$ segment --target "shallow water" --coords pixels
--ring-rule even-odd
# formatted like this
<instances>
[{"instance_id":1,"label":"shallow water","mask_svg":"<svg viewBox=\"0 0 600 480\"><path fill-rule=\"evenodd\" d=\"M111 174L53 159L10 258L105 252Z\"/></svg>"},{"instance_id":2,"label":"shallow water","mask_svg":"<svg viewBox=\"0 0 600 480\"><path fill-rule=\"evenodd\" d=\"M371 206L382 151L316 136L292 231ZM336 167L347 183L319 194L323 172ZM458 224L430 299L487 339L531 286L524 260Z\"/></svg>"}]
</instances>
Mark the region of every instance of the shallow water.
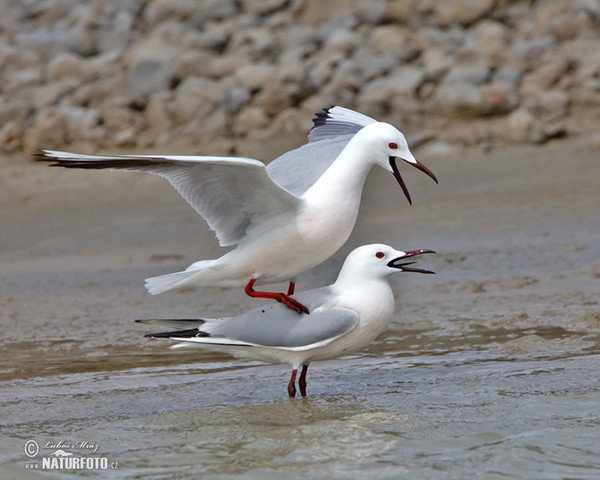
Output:
<instances>
[{"instance_id":1,"label":"shallow water","mask_svg":"<svg viewBox=\"0 0 600 480\"><path fill-rule=\"evenodd\" d=\"M407 171L407 181L416 205L408 208L387 174L374 172L366 188L359 222L348 244L335 256L299 279L298 289L313 288L333 281L344 256L356 245L377 241L408 249L431 248L439 252L418 262L439 275L396 275L391 282L398 302L392 323L369 349L341 359L310 365L307 399L287 399L289 368L242 361L194 350L169 351L168 342L143 338L149 329L132 321L137 318L231 315L255 305L239 291L199 289L151 297L144 292L141 279L181 268L195 260L220 254L213 237L167 185L140 177L89 177L90 172L69 172L68 188L11 195L0 214L0 323L0 478L144 478L277 479L281 478L464 479L600 479L600 302L600 187L600 165L596 154L568 144L558 149L501 151L485 156L477 152L450 160L421 159L440 177L440 186ZM59 448L83 458L105 457L107 470L32 469ZM24 453L34 440L41 450L31 458ZM68 173L51 170L57 182Z\"/></svg>"},{"instance_id":2,"label":"shallow water","mask_svg":"<svg viewBox=\"0 0 600 480\"><path fill-rule=\"evenodd\" d=\"M313 365L309 371L309 398L289 400L284 395L289 372L285 368L238 361L216 362L210 355L187 352L168 355L172 365L146 366L166 360L163 355L120 355L121 365L114 360L109 371L67 373L3 381L0 459L7 479L41 475L25 469L24 443L32 438L42 446L40 456L57 450L43 448L46 442L90 442L99 445L97 454L107 458L115 470L78 472L81 476L121 478L320 478L486 478L594 479L600 471L600 445L597 441L600 421L600 390L596 373L600 358L599 338L587 336L584 348L575 355L559 350L553 355L508 355L505 343L532 335L551 341L581 336L575 333L553 329L527 333L518 330L476 331L469 335L470 349L453 337L442 338L425 331L403 332L391 329L366 353ZM67 471L43 473L52 478L65 478ZM147 364L134 369L130 364Z\"/></svg>"}]
</instances>

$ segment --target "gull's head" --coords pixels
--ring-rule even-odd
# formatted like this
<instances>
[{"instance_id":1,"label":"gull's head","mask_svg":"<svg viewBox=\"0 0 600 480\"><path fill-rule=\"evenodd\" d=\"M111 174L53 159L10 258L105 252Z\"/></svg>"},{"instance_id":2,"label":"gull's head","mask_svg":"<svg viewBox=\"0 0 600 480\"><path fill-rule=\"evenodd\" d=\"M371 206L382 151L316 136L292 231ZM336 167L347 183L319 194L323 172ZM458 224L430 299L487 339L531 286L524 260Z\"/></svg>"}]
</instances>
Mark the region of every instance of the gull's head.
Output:
<instances>
[{"instance_id":1,"label":"gull's head","mask_svg":"<svg viewBox=\"0 0 600 480\"><path fill-rule=\"evenodd\" d=\"M428 253L435 253L434 251L425 249L406 251L402 251L396 250L389 246L382 244L372 244L359 247L354 250L348 255L340 272L339 277L350 278L356 281L360 281L376 279L385 279L391 275L398 272L410 272L428 274L433 274L433 271L418 268L410 266L417 262L408 259L420 255Z\"/></svg>"},{"instance_id":2,"label":"gull's head","mask_svg":"<svg viewBox=\"0 0 600 480\"><path fill-rule=\"evenodd\" d=\"M384 122L375 122L364 127L359 133L374 155L375 162L393 174L403 191L409 202L412 203L410 195L397 166L397 160L401 160L417 168L429 176L437 183L435 175L426 167L415 159L410 150L403 134L393 126Z\"/></svg>"}]
</instances>

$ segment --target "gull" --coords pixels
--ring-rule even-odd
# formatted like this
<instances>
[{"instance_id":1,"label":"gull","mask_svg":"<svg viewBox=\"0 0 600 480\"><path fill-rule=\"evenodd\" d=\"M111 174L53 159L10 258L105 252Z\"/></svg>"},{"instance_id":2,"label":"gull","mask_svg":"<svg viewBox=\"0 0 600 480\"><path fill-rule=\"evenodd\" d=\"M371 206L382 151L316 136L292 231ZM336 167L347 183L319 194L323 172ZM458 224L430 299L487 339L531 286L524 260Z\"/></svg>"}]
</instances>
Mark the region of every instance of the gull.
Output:
<instances>
[{"instance_id":1,"label":"gull","mask_svg":"<svg viewBox=\"0 0 600 480\"><path fill-rule=\"evenodd\" d=\"M295 383L298 369L302 367L298 383L301 395L306 397L306 374L310 362L335 358L365 347L384 330L392 316L394 309L394 296L388 280L393 273L401 271L430 274L435 272L409 266L416 262L405 262L408 258L427 253L436 253L430 250L399 251L381 243L358 247L348 255L335 282L330 285L297 294L296 299L311 309L311 314L298 316L289 309L280 304L272 304L251 310L238 316L215 319L157 319L137 320L137 322L179 329L175 331L149 334L145 337L167 338L180 342L172 347L196 346L241 358L273 363L289 364L293 370L288 386L288 395L293 398L296 393Z\"/></svg>"},{"instance_id":2,"label":"gull","mask_svg":"<svg viewBox=\"0 0 600 480\"><path fill-rule=\"evenodd\" d=\"M410 204L411 199L395 161L400 159L424 172L437 183L435 175L414 158L402 133L391 125L336 105L317 114L307 144L284 154L266 166L258 160L240 157L157 155L97 155L43 150L38 160L55 162L50 166L91 169L113 169L148 173L164 177L214 230L220 246L237 246L219 258L194 262L185 271L146 278L146 287L152 295L181 287L202 286L227 287L244 287L249 296L274 299L297 311L308 313L307 308L291 298L297 276L319 264L335 253L349 237L355 224L365 180L372 167L379 164L396 178ZM255 291L253 286L288 281L288 294Z\"/></svg>"}]
</instances>

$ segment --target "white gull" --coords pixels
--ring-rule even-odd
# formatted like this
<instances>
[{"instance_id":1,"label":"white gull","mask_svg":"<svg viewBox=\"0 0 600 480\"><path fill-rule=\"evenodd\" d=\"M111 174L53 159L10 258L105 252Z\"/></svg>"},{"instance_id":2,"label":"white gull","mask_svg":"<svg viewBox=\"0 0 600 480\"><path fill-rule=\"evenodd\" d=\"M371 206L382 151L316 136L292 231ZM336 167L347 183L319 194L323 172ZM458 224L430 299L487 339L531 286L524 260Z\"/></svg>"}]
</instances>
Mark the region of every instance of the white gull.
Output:
<instances>
[{"instance_id":1,"label":"white gull","mask_svg":"<svg viewBox=\"0 0 600 480\"><path fill-rule=\"evenodd\" d=\"M419 169L438 182L433 173L414 158L402 133L390 124L381 122L354 111L337 106L326 109L315 118L308 143L281 156L266 166L258 160L236 157L157 155L96 155L44 150L39 160L55 162L51 166L94 169L114 169L155 174L166 178L181 195L206 221L215 232L221 246L237 246L220 258L195 262L184 271L148 278L145 285L152 295L181 287L199 286L244 287L249 296L275 299L300 312L308 309L291 298L296 277L330 257L345 243L352 231L356 221L365 180L372 167L377 164L393 174L410 202L410 197L395 162L400 159ZM290 281L287 294L255 291L254 284L261 284Z\"/></svg>"},{"instance_id":2,"label":"white gull","mask_svg":"<svg viewBox=\"0 0 600 480\"><path fill-rule=\"evenodd\" d=\"M301 396L306 396L306 374L310 362L335 358L365 347L384 330L392 316L394 309L394 296L388 280L389 276L398 271L425 273L434 272L409 266L415 262L405 262L406 259L426 253L436 253L430 250L398 251L384 244L374 244L360 247L351 252L344 263L336 281L331 285L299 293L294 298L311 309L311 314L298 316L280 304L272 304L251 310L238 316L215 319L156 319L136 320L141 323L164 326L181 330L145 335L149 337L167 338L181 342L172 347L193 346L229 354L236 357L274 363L289 364L293 369L288 388L289 397L294 397L296 392L295 382L298 370L302 366L298 384Z\"/></svg>"}]
</instances>

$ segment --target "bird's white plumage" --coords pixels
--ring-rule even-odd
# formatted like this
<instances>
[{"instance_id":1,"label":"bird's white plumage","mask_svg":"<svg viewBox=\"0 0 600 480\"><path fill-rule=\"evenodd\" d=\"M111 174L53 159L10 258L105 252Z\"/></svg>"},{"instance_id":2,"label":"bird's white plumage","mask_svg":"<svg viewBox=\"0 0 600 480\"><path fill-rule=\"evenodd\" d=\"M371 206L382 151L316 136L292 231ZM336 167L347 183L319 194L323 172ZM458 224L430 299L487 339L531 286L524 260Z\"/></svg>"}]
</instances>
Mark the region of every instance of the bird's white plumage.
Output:
<instances>
[{"instance_id":1,"label":"bird's white plumage","mask_svg":"<svg viewBox=\"0 0 600 480\"><path fill-rule=\"evenodd\" d=\"M375 244L356 248L347 258L334 284L298 294L295 298L310 308L312 314L299 316L281 304L272 304L251 310L238 316L216 319L198 320L196 324L197 332L184 337L178 332L157 335L187 344L192 343L199 347L231 354L238 357L277 363L286 363L296 369L313 361L333 358L364 347L372 341L388 324L394 309L394 297L388 281L389 275L402 270L397 266L390 266L389 262L394 259L401 259L408 254L383 244ZM183 327L194 326L193 321L161 320L144 320L140 322L169 327Z\"/></svg>"},{"instance_id":2,"label":"bird's white plumage","mask_svg":"<svg viewBox=\"0 0 600 480\"><path fill-rule=\"evenodd\" d=\"M237 157L116 155L88 155L46 150L43 159L56 161L55 165L71 168L112 169L151 173L166 178L214 230L222 246L237 245L234 249L218 259L196 262L183 271L147 279L146 286L152 294L186 286L245 286L251 278L257 285L289 280L327 259L340 248L350 235L357 217L364 182L372 166L379 165L400 179L395 166L390 164L390 158L400 158L415 164L403 134L393 126L341 107L332 107L318 117L309 136L309 143L278 158L267 167L258 160Z\"/></svg>"}]
</instances>

